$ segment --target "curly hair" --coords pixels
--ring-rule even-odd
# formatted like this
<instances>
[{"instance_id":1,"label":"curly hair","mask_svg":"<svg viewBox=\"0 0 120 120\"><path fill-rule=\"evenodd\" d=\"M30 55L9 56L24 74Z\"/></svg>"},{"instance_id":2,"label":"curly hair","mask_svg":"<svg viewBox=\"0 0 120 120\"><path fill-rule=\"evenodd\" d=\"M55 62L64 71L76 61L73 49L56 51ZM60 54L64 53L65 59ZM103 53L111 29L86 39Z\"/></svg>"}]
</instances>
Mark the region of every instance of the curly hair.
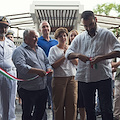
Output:
<instances>
[{"instance_id":1,"label":"curly hair","mask_svg":"<svg viewBox=\"0 0 120 120\"><path fill-rule=\"evenodd\" d=\"M67 28L61 27L59 28L55 31L54 38L57 39L59 37L61 33L66 33L67 37L68 36L68 32Z\"/></svg>"}]
</instances>

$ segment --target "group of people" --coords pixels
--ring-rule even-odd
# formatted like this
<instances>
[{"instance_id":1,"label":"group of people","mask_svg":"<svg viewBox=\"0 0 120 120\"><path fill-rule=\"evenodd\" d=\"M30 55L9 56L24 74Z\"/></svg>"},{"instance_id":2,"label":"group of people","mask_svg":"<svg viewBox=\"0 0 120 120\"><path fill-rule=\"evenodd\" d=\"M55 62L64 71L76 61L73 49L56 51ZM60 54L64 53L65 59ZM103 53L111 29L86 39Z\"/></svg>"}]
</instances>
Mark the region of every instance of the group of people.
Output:
<instances>
[{"instance_id":1,"label":"group of people","mask_svg":"<svg viewBox=\"0 0 120 120\"><path fill-rule=\"evenodd\" d=\"M112 79L112 70L116 71L117 78L119 81L120 77L118 71L120 72L119 68L120 62L113 63L111 67L111 59L118 57L120 57L120 43L114 35L109 30L102 28L97 25L97 19L92 11L84 11L81 15L81 20L84 26L85 31L80 34L75 30L72 30L69 34L67 28L61 27L56 30L54 36L55 39L53 39L49 36L50 32L50 24L46 21L42 21L39 27L42 34L42 36L38 38L38 36L35 30L29 29L25 30L23 34L23 42L20 46L16 48L13 42L7 38L7 30L10 24L8 19L6 17L0 16L0 68L12 75L18 77L20 81L17 82L9 79L8 77L1 73L0 74L0 95L1 101L0 110L1 120L15 120L15 104L16 90L18 94L22 101L22 120L47 120L46 111L45 113L47 98L48 100L48 107L52 109L53 113L53 120L76 120L77 112L79 108L80 116L81 120L96 120L95 109L95 101L96 89L97 89L99 98L102 120L120 120L120 107L116 106L115 119L113 116ZM118 87L116 90L117 96L115 100L120 102L119 93L119 82L115 82Z\"/></svg>"}]
</instances>

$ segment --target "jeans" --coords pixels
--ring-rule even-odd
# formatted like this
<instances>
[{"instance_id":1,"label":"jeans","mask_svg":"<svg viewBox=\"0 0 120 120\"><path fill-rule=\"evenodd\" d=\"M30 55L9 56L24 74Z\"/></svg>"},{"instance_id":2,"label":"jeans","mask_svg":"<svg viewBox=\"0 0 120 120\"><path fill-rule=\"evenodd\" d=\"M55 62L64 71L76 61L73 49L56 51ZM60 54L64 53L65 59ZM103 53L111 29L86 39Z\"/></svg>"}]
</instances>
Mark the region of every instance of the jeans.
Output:
<instances>
[{"instance_id":1,"label":"jeans","mask_svg":"<svg viewBox=\"0 0 120 120\"><path fill-rule=\"evenodd\" d=\"M96 93L97 97L97 99L96 108L95 106L96 113L101 113L100 106L99 98L98 94L98 90Z\"/></svg>"},{"instance_id":2,"label":"jeans","mask_svg":"<svg viewBox=\"0 0 120 120\"><path fill-rule=\"evenodd\" d=\"M21 87L18 91L18 93L20 97L22 100L22 113L23 111L22 116L22 120L42 120L43 115L45 111L46 105L47 100L48 92L47 88L42 90L29 91L22 88Z\"/></svg>"},{"instance_id":3,"label":"jeans","mask_svg":"<svg viewBox=\"0 0 120 120\"><path fill-rule=\"evenodd\" d=\"M110 77L109 79L103 80L96 82L84 83L86 82L80 82L81 92L82 90L83 96L83 97L85 105L87 116L87 120L96 120L95 111L95 95L96 89L98 90L98 94L100 103L101 114L102 116L102 120L113 120L112 102L112 82Z\"/></svg>"}]
</instances>

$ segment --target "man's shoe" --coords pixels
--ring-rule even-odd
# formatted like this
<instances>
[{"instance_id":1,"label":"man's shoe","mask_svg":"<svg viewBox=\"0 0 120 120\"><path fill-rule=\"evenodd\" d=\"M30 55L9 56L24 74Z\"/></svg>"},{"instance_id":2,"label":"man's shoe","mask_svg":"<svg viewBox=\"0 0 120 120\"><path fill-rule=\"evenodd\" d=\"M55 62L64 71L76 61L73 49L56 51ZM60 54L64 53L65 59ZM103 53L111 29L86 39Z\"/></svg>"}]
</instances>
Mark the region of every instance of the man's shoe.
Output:
<instances>
[{"instance_id":1,"label":"man's shoe","mask_svg":"<svg viewBox=\"0 0 120 120\"><path fill-rule=\"evenodd\" d=\"M97 116L101 115L101 112L96 112L95 115Z\"/></svg>"},{"instance_id":2,"label":"man's shoe","mask_svg":"<svg viewBox=\"0 0 120 120\"><path fill-rule=\"evenodd\" d=\"M48 106L48 109L51 109L51 106Z\"/></svg>"},{"instance_id":3,"label":"man's shoe","mask_svg":"<svg viewBox=\"0 0 120 120\"><path fill-rule=\"evenodd\" d=\"M96 112L95 114L97 118L100 118L101 116L101 112Z\"/></svg>"}]
</instances>

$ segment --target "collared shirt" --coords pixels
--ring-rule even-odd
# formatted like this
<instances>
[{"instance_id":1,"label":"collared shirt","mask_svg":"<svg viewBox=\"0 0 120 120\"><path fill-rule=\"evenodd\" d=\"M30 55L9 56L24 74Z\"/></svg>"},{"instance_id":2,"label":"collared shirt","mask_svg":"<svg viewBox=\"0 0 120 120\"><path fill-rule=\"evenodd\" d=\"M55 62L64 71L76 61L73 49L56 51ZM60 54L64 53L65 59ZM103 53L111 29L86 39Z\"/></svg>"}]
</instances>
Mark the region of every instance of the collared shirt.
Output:
<instances>
[{"instance_id":1,"label":"collared shirt","mask_svg":"<svg viewBox=\"0 0 120 120\"><path fill-rule=\"evenodd\" d=\"M116 37L114 36L112 32L111 32L106 29L102 29L104 28L97 27L96 33L94 37L92 37L89 35L88 35L87 31L84 32L75 37L75 38L66 52L66 56L67 58L70 53L79 53L93 58L99 55L105 55L111 52L112 51L120 51L120 44ZM90 64L90 61L88 61L85 63L80 60L79 61L77 68L77 71L75 79L80 81L88 83L89 82L94 82L107 79L112 77L112 73L111 64L110 65L111 60L105 60L98 63L92 67ZM96 68L93 67L96 66Z\"/></svg>"},{"instance_id":2,"label":"collared shirt","mask_svg":"<svg viewBox=\"0 0 120 120\"><path fill-rule=\"evenodd\" d=\"M38 74L29 73L29 70L32 68L36 68L41 69L45 71L49 68L51 68L51 65L50 67L49 62L46 55L43 50L39 47L36 46L36 52L32 50L32 48L26 44L24 42L21 46L17 47L18 48L14 51L13 56L13 61L17 69L17 72L18 78L26 80L27 79L29 79L34 77ZM35 79L30 81L18 82L18 88L23 88L27 90L37 90L44 89L46 86L46 82L47 78L46 76L44 77L39 77Z\"/></svg>"},{"instance_id":3,"label":"collared shirt","mask_svg":"<svg viewBox=\"0 0 120 120\"><path fill-rule=\"evenodd\" d=\"M15 67L12 60L12 56L13 52L16 47L15 47L14 43L5 37L5 40L4 41L0 41L0 68L1 68L8 72L8 68L10 70L12 70L12 68L16 68Z\"/></svg>"},{"instance_id":4,"label":"collared shirt","mask_svg":"<svg viewBox=\"0 0 120 120\"><path fill-rule=\"evenodd\" d=\"M49 51L51 47L58 44L58 41L54 39L53 40L50 36L50 40L48 41L42 36L38 38L38 43L37 41L38 46L42 48L46 54L48 58Z\"/></svg>"}]
</instances>

